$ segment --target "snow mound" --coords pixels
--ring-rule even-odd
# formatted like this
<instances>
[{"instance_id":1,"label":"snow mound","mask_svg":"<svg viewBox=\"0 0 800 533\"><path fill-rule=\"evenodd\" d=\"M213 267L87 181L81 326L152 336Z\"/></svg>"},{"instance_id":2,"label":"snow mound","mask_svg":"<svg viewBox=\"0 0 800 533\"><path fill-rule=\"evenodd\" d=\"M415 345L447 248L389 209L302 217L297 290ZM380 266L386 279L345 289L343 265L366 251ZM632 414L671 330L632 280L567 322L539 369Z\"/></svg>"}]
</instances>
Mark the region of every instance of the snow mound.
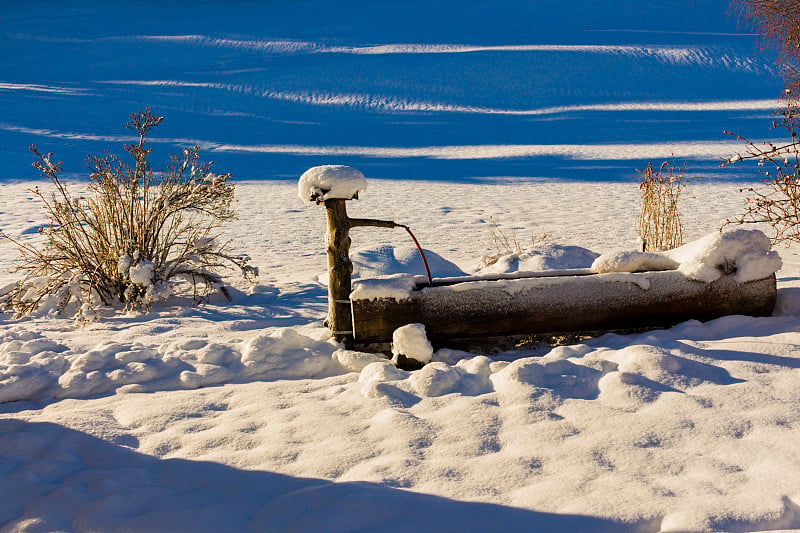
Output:
<instances>
[{"instance_id":1,"label":"snow mound","mask_svg":"<svg viewBox=\"0 0 800 533\"><path fill-rule=\"evenodd\" d=\"M330 199L353 199L358 197L358 193L367 188L367 183L363 173L351 167L342 165L324 165L310 168L300 176L298 184L298 196L307 203L320 202Z\"/></svg>"},{"instance_id":2,"label":"snow mound","mask_svg":"<svg viewBox=\"0 0 800 533\"><path fill-rule=\"evenodd\" d=\"M332 371L332 353L334 349L333 345L317 341L301 334L292 328L282 328L268 334L260 334L246 343L243 350L241 361L245 368L244 374L252 378L267 379L307 378L325 375Z\"/></svg>"},{"instance_id":3,"label":"snow mound","mask_svg":"<svg viewBox=\"0 0 800 533\"><path fill-rule=\"evenodd\" d=\"M81 398L113 392L149 392L161 390L190 389L232 382L325 377L359 370L370 361L379 360L379 356L371 354L334 354L337 346L333 343L316 340L300 333L294 328L279 328L266 332L261 332L246 341L212 342L205 338L189 338L149 346L138 342L99 342L88 349L70 348L36 333L21 331L10 331L0 337L0 403L24 400L40 401L56 398Z\"/></svg>"},{"instance_id":4,"label":"snow mound","mask_svg":"<svg viewBox=\"0 0 800 533\"><path fill-rule=\"evenodd\" d=\"M351 372L360 372L369 364L379 362L386 362L386 358L376 354L356 351L352 350L341 349L335 351L332 355L333 359L341 365L347 370Z\"/></svg>"},{"instance_id":5,"label":"snow mound","mask_svg":"<svg viewBox=\"0 0 800 533\"><path fill-rule=\"evenodd\" d=\"M598 273L677 269L690 279L711 283L717 279L724 273L732 273L737 282L742 283L766 278L778 271L782 266L782 261L778 253L770 250L770 240L762 231L738 229L731 231L713 233L675 249L663 252L649 253L630 251L604 254L597 258L592 265L592 270Z\"/></svg>"},{"instance_id":6,"label":"snow mound","mask_svg":"<svg viewBox=\"0 0 800 533\"><path fill-rule=\"evenodd\" d=\"M368 364L362 369L359 375L358 382L366 385L370 385L383 382L400 380L408 377L409 373L398 368L388 361L377 361Z\"/></svg>"},{"instance_id":7,"label":"snow mound","mask_svg":"<svg viewBox=\"0 0 800 533\"><path fill-rule=\"evenodd\" d=\"M489 257L492 264L479 269L477 274L510 273L521 271L530 272L552 270L586 268L590 267L599 254L578 246L555 244L545 244L521 253L512 253Z\"/></svg>"},{"instance_id":8,"label":"snow mound","mask_svg":"<svg viewBox=\"0 0 800 533\"><path fill-rule=\"evenodd\" d=\"M424 324L415 323L406 325L396 329L393 333L393 341L392 352L395 357L402 354L407 357L423 363L428 363L432 360L433 352L433 348L427 337Z\"/></svg>"},{"instance_id":9,"label":"snow mound","mask_svg":"<svg viewBox=\"0 0 800 533\"><path fill-rule=\"evenodd\" d=\"M382 245L375 248L361 249L350 255L354 268L353 276L364 278L379 276L383 275L400 274L426 275L423 261L416 247L412 246L402 246ZM432 251L424 249L425 256L433 277L454 277L467 275L464 271L456 265Z\"/></svg>"},{"instance_id":10,"label":"snow mound","mask_svg":"<svg viewBox=\"0 0 800 533\"><path fill-rule=\"evenodd\" d=\"M399 274L406 274L426 276L424 264L416 246L406 246L380 245L376 247L362 249L351 253L350 257L353 264L353 279L374 278ZM468 274L455 264L430 250L424 249L425 256L433 277L459 277ZM317 280L323 285L328 285L328 271L317 276Z\"/></svg>"}]
</instances>

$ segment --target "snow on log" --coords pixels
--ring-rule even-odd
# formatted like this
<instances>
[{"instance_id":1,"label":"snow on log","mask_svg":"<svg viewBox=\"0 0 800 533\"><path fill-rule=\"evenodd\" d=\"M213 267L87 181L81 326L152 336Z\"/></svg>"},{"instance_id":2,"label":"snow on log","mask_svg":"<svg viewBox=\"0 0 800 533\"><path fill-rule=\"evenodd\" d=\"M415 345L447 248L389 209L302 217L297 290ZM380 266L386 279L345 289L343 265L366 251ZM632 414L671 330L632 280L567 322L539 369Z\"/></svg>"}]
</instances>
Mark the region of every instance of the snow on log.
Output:
<instances>
[{"instance_id":1,"label":"snow on log","mask_svg":"<svg viewBox=\"0 0 800 533\"><path fill-rule=\"evenodd\" d=\"M691 319L705 321L731 314L767 316L772 313L777 297L775 274L759 280L738 282L735 275L724 274L710 283L690 279L677 270L638 273L618 273L474 281L410 290L405 298L351 299L354 338L357 343L387 342L398 327L412 323L423 324L430 340L469 337L589 331L647 327L666 327Z\"/></svg>"}]
</instances>

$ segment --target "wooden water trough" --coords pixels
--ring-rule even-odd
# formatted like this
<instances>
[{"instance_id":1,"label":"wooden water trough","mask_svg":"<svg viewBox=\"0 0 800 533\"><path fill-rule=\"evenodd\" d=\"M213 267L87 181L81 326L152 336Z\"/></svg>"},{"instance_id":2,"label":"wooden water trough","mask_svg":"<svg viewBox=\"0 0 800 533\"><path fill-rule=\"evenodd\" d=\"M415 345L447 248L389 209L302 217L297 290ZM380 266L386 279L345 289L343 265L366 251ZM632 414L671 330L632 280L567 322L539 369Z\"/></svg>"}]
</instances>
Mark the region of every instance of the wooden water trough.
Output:
<instances>
[{"instance_id":1,"label":"wooden water trough","mask_svg":"<svg viewBox=\"0 0 800 533\"><path fill-rule=\"evenodd\" d=\"M388 342L396 328L411 323L423 323L430 340L509 335L544 334L671 326L689 319L705 321L731 314L767 316L772 313L777 296L775 276L743 283L736 282L733 275L723 275L711 284L692 280L675 270L634 273L593 274L583 271L541 272L511 279L473 278L467 281L437 280L430 286L423 280L403 298L351 299L353 336L356 343Z\"/></svg>"},{"instance_id":2,"label":"wooden water trough","mask_svg":"<svg viewBox=\"0 0 800 533\"><path fill-rule=\"evenodd\" d=\"M423 323L430 340L511 335L548 334L669 326L691 319L705 321L731 314L767 316L773 312L777 295L775 275L753 281L738 283L730 265L720 266L722 276L710 283L692 280L675 270L598 274L586 269L509 274L490 277L471 277L439 279L409 276L402 291L351 291L350 230L356 227L408 228L390 221L348 218L345 201L357 198L357 192L350 196L329 197L328 190L318 189L308 199L326 206L328 224L327 249L329 272L329 303L326 324L335 338L349 345L391 341L394 330L409 323Z\"/></svg>"}]
</instances>

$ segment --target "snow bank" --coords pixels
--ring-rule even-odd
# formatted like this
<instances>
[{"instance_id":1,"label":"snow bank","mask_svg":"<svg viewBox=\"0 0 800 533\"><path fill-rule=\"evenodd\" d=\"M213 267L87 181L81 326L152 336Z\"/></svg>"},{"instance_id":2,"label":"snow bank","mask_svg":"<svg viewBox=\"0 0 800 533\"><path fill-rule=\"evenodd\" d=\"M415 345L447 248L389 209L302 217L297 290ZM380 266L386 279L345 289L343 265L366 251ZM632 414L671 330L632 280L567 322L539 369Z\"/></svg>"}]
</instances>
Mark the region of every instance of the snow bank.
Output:
<instances>
[{"instance_id":1,"label":"snow bank","mask_svg":"<svg viewBox=\"0 0 800 533\"><path fill-rule=\"evenodd\" d=\"M173 389L190 389L223 383L259 380L294 379L330 376L349 371L360 371L367 361L360 363L359 358L378 359L375 355L336 354L337 344L313 339L291 328L272 328L243 341L214 342L206 338L191 338L167 341L162 344L146 345L140 342L122 342L100 341L88 350L73 349L52 340L43 334L22 330L6 331L0 338L0 403L22 400L45 400L53 398L81 398L112 392L144 392Z\"/></svg>"},{"instance_id":2,"label":"snow bank","mask_svg":"<svg viewBox=\"0 0 800 533\"><path fill-rule=\"evenodd\" d=\"M770 250L771 244L769 239L762 231L738 229L731 231L713 233L675 249L662 252L650 253L631 251L615 252L601 255L592 264L592 270L598 273L621 272L632 272L652 270L666 270L677 269L688 278L709 283L715 281L724 273L733 274L737 282L742 283L766 278L778 271L782 266L782 261L778 253Z\"/></svg>"},{"instance_id":3,"label":"snow bank","mask_svg":"<svg viewBox=\"0 0 800 533\"><path fill-rule=\"evenodd\" d=\"M301 175L298 184L298 196L307 203L324 201L330 199L350 199L357 198L359 192L367 189L367 183L363 173L351 167L342 165L324 165L310 168Z\"/></svg>"}]
</instances>

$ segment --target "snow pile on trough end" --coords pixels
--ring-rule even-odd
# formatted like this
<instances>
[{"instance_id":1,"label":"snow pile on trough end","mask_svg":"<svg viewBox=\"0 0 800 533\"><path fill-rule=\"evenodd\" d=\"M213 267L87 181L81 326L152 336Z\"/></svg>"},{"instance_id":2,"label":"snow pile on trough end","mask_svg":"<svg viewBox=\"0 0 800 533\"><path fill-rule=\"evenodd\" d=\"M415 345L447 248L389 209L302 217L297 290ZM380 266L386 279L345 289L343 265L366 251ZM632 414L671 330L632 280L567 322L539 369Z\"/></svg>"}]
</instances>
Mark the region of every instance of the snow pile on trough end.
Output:
<instances>
[{"instance_id":1,"label":"snow pile on trough end","mask_svg":"<svg viewBox=\"0 0 800 533\"><path fill-rule=\"evenodd\" d=\"M358 197L358 193L367 188L367 183L363 174L354 168L342 165L323 165L310 168L301 175L298 182L298 195L305 203L318 202L330 199L344 199L349 200Z\"/></svg>"},{"instance_id":2,"label":"snow pile on trough end","mask_svg":"<svg viewBox=\"0 0 800 533\"><path fill-rule=\"evenodd\" d=\"M734 278L741 283L766 278L782 268L782 261L777 251L770 251L771 244L769 238L759 230L736 229L732 231L714 233L673 250L667 252L668 256L680 264L678 270L690 278L706 282L711 282L719 278L725 269L734 269Z\"/></svg>"},{"instance_id":3,"label":"snow pile on trough end","mask_svg":"<svg viewBox=\"0 0 800 533\"><path fill-rule=\"evenodd\" d=\"M713 233L672 250L650 253L632 251L603 254L594 261L591 268L598 273L621 272L632 272L648 270L667 270L676 269L690 279L711 283L720 277L724 272L733 273L736 282L742 283L767 278L782 268L782 261L777 251L771 251L770 239L760 230L737 229L730 231Z\"/></svg>"},{"instance_id":4,"label":"snow pile on trough end","mask_svg":"<svg viewBox=\"0 0 800 533\"><path fill-rule=\"evenodd\" d=\"M140 341L115 342L96 336L94 345L72 347L56 341L45 334L17 327L7 328L0 335L0 403L24 400L42 401L59 398L80 398L115 392L150 392L159 390L192 389L224 383L260 380L313 378L340 374L354 364L333 356L338 347L334 342L320 341L300 333L294 328L273 328L251 335L246 339L226 339L222 336L171 337L146 344Z\"/></svg>"}]
</instances>

